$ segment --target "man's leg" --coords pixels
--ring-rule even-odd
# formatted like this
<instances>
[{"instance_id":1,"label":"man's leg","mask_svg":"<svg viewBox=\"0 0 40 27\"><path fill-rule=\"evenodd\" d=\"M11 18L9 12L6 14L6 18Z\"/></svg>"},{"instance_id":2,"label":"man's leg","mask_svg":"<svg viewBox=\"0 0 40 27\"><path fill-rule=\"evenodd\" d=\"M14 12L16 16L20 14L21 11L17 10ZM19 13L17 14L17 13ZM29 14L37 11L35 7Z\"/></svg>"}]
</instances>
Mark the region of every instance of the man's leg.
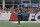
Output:
<instances>
[{"instance_id":1,"label":"man's leg","mask_svg":"<svg viewBox=\"0 0 40 27\"><path fill-rule=\"evenodd\" d=\"M18 27L20 27L20 17L18 17Z\"/></svg>"}]
</instances>

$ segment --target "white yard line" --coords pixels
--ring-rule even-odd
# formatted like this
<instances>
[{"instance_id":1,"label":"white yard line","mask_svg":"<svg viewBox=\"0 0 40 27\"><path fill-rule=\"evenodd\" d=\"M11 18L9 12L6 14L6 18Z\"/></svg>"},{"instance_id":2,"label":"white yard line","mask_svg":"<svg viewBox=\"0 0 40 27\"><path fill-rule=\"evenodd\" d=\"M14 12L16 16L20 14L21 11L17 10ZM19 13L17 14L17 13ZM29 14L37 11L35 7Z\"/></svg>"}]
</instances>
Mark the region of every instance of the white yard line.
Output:
<instances>
[{"instance_id":1,"label":"white yard line","mask_svg":"<svg viewBox=\"0 0 40 27\"><path fill-rule=\"evenodd\" d=\"M40 23L40 21L20 21L20 23ZM14 22L10 22L13 23L18 23L18 21Z\"/></svg>"}]
</instances>

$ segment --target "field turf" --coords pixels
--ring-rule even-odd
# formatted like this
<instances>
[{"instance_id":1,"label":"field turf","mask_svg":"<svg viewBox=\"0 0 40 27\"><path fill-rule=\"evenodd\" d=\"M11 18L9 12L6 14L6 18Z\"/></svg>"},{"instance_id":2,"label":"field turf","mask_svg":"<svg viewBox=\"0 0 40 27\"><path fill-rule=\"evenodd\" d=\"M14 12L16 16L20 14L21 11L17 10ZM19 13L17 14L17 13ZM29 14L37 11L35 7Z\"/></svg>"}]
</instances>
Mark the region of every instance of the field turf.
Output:
<instances>
[{"instance_id":1,"label":"field turf","mask_svg":"<svg viewBox=\"0 0 40 27\"><path fill-rule=\"evenodd\" d=\"M9 22L4 21L0 21L0 27L18 27L18 23L11 23L14 22L14 21L7 21ZM34 22L24 22L26 23L22 23L21 22L20 27L40 27L40 23L34 23L36 22L32 23ZM16 22L17 21L15 21L15 22Z\"/></svg>"}]
</instances>

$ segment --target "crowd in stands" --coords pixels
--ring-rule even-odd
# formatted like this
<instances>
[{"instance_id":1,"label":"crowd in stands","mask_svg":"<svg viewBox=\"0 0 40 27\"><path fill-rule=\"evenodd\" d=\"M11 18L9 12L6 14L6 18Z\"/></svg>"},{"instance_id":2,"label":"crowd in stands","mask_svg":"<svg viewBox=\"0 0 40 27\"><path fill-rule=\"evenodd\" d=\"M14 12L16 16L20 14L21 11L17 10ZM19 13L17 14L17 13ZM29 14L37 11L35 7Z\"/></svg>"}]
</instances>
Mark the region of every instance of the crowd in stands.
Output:
<instances>
[{"instance_id":1,"label":"crowd in stands","mask_svg":"<svg viewBox=\"0 0 40 27\"><path fill-rule=\"evenodd\" d=\"M10 12L11 13L15 11L15 13L18 13L18 9L19 11L20 9L21 13L35 13L40 11L40 6L39 8L31 7L25 7L21 8L20 5L17 5L17 9L16 7L15 10L13 6L9 8L6 8L6 6L3 10L0 6L0 10L1 14L2 12L6 13L4 12Z\"/></svg>"},{"instance_id":2,"label":"crowd in stands","mask_svg":"<svg viewBox=\"0 0 40 27\"><path fill-rule=\"evenodd\" d=\"M21 8L20 5L17 5L17 8L12 7L10 8L4 8L4 11L0 6L0 13L19 13L19 10L21 14L22 12L22 18L24 19L21 19L27 21L28 18L30 13L36 13L40 11L40 6L39 8L31 7L25 7Z\"/></svg>"}]
</instances>

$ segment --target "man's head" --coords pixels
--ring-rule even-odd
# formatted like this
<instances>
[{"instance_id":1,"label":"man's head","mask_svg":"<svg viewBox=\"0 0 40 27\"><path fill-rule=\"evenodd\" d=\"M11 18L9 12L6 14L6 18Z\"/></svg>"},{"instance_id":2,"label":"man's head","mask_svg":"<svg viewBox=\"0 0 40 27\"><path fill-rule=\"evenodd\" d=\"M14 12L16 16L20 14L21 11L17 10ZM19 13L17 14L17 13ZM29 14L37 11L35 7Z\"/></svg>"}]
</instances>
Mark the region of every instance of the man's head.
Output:
<instances>
[{"instance_id":1,"label":"man's head","mask_svg":"<svg viewBox=\"0 0 40 27\"><path fill-rule=\"evenodd\" d=\"M20 6L18 3L17 7L19 8Z\"/></svg>"}]
</instances>

